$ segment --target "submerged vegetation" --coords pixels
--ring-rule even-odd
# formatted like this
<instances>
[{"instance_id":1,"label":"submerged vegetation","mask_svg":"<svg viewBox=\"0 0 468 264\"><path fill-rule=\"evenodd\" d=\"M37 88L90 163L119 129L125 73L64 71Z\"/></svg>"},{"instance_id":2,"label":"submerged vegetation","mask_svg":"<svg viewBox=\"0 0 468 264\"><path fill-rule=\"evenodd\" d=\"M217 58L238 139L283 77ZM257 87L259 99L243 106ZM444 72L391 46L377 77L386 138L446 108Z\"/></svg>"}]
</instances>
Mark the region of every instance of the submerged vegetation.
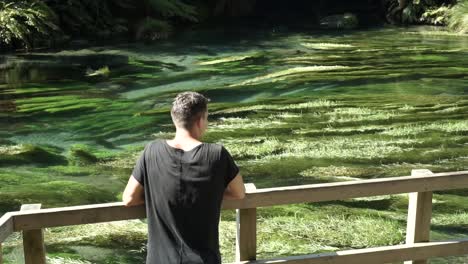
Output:
<instances>
[{"instance_id":1,"label":"submerged vegetation","mask_svg":"<svg viewBox=\"0 0 468 264\"><path fill-rule=\"evenodd\" d=\"M224 144L237 160L246 182L253 182L259 188L368 179L409 175L412 169L429 169L435 172L468 170L468 99L466 94L468 61L465 36L425 27L402 29L396 28L347 32L272 33L260 31L262 38L246 36L245 31L233 39L221 40L218 33L208 37L197 31L197 42L187 48L187 41L195 38L190 34L180 40L148 45L108 46L48 53L35 52L29 55L10 55L1 58L0 83L0 213L18 210L23 203L41 203L44 208L115 201L119 199L137 158L147 141L174 136L169 111L173 96L183 90L196 90L211 98L209 117L210 125L203 141ZM322 203L301 204L258 209L258 258L325 252L344 249L401 244L405 238L407 195L387 195ZM45 236L49 263L142 263L146 249L146 222L138 220L122 222L46 229ZM434 193L434 213L431 240L466 237L468 201L466 189ZM223 211L220 228L223 262L234 260L235 216L233 211ZM13 236L3 246L6 263L17 263L22 259L21 237ZM442 259L436 263L464 263L464 258Z\"/></svg>"}]
</instances>

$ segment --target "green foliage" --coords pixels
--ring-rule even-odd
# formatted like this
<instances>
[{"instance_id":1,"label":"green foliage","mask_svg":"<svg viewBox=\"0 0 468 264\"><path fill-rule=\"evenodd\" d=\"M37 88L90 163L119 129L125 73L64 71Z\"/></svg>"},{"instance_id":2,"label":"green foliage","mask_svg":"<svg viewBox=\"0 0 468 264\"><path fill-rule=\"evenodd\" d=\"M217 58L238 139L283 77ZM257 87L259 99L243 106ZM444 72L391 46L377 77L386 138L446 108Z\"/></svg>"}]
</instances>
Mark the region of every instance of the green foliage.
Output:
<instances>
[{"instance_id":1,"label":"green foliage","mask_svg":"<svg viewBox=\"0 0 468 264\"><path fill-rule=\"evenodd\" d=\"M442 25L446 25L448 19L450 7L446 5L449 4L453 1L447 0L411 0L403 1L391 0L386 1L388 8L387 7L388 14L387 16L393 23L396 18L400 22L404 24L419 24Z\"/></svg>"},{"instance_id":2,"label":"green foliage","mask_svg":"<svg viewBox=\"0 0 468 264\"><path fill-rule=\"evenodd\" d=\"M446 6L442 6L438 7L432 7L426 10L421 16L420 21L428 24L437 25L445 25L447 24L450 10L450 8Z\"/></svg>"},{"instance_id":3,"label":"green foliage","mask_svg":"<svg viewBox=\"0 0 468 264\"><path fill-rule=\"evenodd\" d=\"M197 19L196 17L197 13L194 6L187 4L180 0L147 0L148 5L157 13L163 17L166 18L178 17L186 20L195 22Z\"/></svg>"},{"instance_id":4,"label":"green foliage","mask_svg":"<svg viewBox=\"0 0 468 264\"><path fill-rule=\"evenodd\" d=\"M187 21L196 22L197 18L196 17L197 13L194 6L187 4L180 0L146 0L145 2L146 14L148 15L137 24L135 35L137 40L154 41L160 39L166 39L172 31L172 26L168 20L178 18Z\"/></svg>"},{"instance_id":5,"label":"green foliage","mask_svg":"<svg viewBox=\"0 0 468 264\"><path fill-rule=\"evenodd\" d=\"M12 47L23 46L28 49L33 48L35 41L48 39L51 34L60 30L64 34L88 37L107 38L125 33L129 30L127 19L132 20L134 15L123 14L119 16L118 10L134 9L138 12L143 12L145 18L139 22L137 20L136 33L137 39L154 40L166 38L172 30L169 20L178 19L193 22L197 21L197 13L195 7L180 0L147 0L143 1L121 0L66 0L6 0L0 2L0 46L4 44ZM60 36L55 39L67 39L66 35Z\"/></svg>"},{"instance_id":6,"label":"green foliage","mask_svg":"<svg viewBox=\"0 0 468 264\"><path fill-rule=\"evenodd\" d=\"M449 28L459 33L468 33L468 0L460 0L455 6L451 8L450 13L448 24Z\"/></svg>"},{"instance_id":7,"label":"green foliage","mask_svg":"<svg viewBox=\"0 0 468 264\"><path fill-rule=\"evenodd\" d=\"M27 49L32 48L35 40L39 37L45 37L50 35L59 29L55 23L56 17L54 13L44 2L37 0L5 0L0 2L0 45L2 44L12 45L16 42L18 42Z\"/></svg>"},{"instance_id":8,"label":"green foliage","mask_svg":"<svg viewBox=\"0 0 468 264\"><path fill-rule=\"evenodd\" d=\"M413 0L409 1L408 5L403 9L401 18L403 23L407 24L411 24L423 22L430 22L429 18L426 20L424 20L423 16L425 12L429 12L430 10L439 9L435 0ZM437 17L437 12L435 14L429 13L425 15L427 16L432 15Z\"/></svg>"},{"instance_id":9,"label":"green foliage","mask_svg":"<svg viewBox=\"0 0 468 264\"><path fill-rule=\"evenodd\" d=\"M138 26L137 25L136 39L141 40L149 40L153 41L159 39L166 39L172 30L172 26L166 21L148 17L142 20Z\"/></svg>"},{"instance_id":10,"label":"green foliage","mask_svg":"<svg viewBox=\"0 0 468 264\"><path fill-rule=\"evenodd\" d=\"M93 0L70 0L66 1L58 0L45 0L46 4L55 11L59 18L62 29L66 32L91 35L97 35L103 37L107 37L113 34L126 32L128 28L124 25L126 21L115 17L111 11L111 4L118 6L129 6L128 0L118 0L114 1L106 0L97 1Z\"/></svg>"}]
</instances>

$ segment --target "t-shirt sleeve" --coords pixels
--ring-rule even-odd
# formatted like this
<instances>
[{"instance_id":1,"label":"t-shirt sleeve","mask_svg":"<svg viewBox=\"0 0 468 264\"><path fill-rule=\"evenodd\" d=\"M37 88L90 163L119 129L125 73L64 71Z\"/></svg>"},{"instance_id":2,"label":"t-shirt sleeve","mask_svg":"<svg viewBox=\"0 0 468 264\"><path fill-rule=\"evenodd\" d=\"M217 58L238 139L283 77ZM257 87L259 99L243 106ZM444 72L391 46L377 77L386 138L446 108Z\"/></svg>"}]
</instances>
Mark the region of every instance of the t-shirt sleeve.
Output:
<instances>
[{"instance_id":1,"label":"t-shirt sleeve","mask_svg":"<svg viewBox=\"0 0 468 264\"><path fill-rule=\"evenodd\" d=\"M136 163L132 172L132 175L143 187L147 177L147 172L146 155L149 144L147 144L142 152L139 157Z\"/></svg>"},{"instance_id":2,"label":"t-shirt sleeve","mask_svg":"<svg viewBox=\"0 0 468 264\"><path fill-rule=\"evenodd\" d=\"M225 172L224 177L225 183L225 187L236 177L239 172L239 169L231 155L224 147L222 147L221 152L221 159L225 164L224 168L226 169Z\"/></svg>"}]
</instances>

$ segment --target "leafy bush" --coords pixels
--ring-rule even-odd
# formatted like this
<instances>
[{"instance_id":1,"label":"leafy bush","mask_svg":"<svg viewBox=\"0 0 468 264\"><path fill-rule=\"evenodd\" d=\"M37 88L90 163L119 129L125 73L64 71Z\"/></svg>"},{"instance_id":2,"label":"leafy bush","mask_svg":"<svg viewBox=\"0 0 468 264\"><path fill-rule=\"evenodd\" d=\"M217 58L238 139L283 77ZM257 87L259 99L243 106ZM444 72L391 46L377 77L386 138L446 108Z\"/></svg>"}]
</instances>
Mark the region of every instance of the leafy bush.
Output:
<instances>
[{"instance_id":1,"label":"leafy bush","mask_svg":"<svg viewBox=\"0 0 468 264\"><path fill-rule=\"evenodd\" d=\"M468 0L460 0L456 5L451 8L448 23L449 28L457 32L462 33L468 33Z\"/></svg>"},{"instance_id":2,"label":"leafy bush","mask_svg":"<svg viewBox=\"0 0 468 264\"><path fill-rule=\"evenodd\" d=\"M434 0L411 0L408 4L402 11L402 22L407 24L418 23L424 23L429 24L440 25L444 24L447 16L444 12L447 8L444 10L444 6L440 6L438 2Z\"/></svg>"},{"instance_id":3,"label":"leafy bush","mask_svg":"<svg viewBox=\"0 0 468 264\"><path fill-rule=\"evenodd\" d=\"M441 7L436 7L427 9L422 15L420 19L420 21L428 24L437 25L447 25L448 17L449 17L450 9L448 6L439 6Z\"/></svg>"},{"instance_id":4,"label":"leafy bush","mask_svg":"<svg viewBox=\"0 0 468 264\"><path fill-rule=\"evenodd\" d=\"M0 44L12 45L17 43L28 49L33 47L34 41L40 37L44 37L48 36L59 29L55 23L56 17L54 13L44 2L37 0L4 0L0 2Z\"/></svg>"}]
</instances>

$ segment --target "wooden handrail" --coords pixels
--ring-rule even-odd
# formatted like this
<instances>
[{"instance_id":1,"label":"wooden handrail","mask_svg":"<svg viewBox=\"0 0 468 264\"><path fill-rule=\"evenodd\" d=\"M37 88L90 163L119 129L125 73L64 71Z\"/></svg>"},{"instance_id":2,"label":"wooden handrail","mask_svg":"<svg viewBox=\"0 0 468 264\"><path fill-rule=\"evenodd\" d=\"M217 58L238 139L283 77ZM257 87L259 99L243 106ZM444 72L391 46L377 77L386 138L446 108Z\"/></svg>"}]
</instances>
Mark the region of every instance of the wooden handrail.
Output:
<instances>
[{"instance_id":1,"label":"wooden handrail","mask_svg":"<svg viewBox=\"0 0 468 264\"><path fill-rule=\"evenodd\" d=\"M223 200L223 209L244 209L287 204L309 202L327 201L380 195L453 189L468 187L468 170L459 172L439 173L422 176L407 176L333 183L317 184L259 189L252 190L246 194L245 198L241 200ZM120 202L68 207L35 210L24 212L14 212L10 213L14 220L14 231L20 231L41 228L105 222L142 218L146 217L144 206L126 207Z\"/></svg>"},{"instance_id":2,"label":"wooden handrail","mask_svg":"<svg viewBox=\"0 0 468 264\"><path fill-rule=\"evenodd\" d=\"M234 209L253 208L271 206L297 203L314 202L338 200L382 195L432 191L441 190L456 189L468 187L468 171L458 171L460 172L436 173L431 175L417 176L407 176L365 180L305 185L259 189L249 194L242 200L229 200L223 202L223 209Z\"/></svg>"},{"instance_id":3,"label":"wooden handrail","mask_svg":"<svg viewBox=\"0 0 468 264\"><path fill-rule=\"evenodd\" d=\"M454 240L431 242L379 247L371 248L347 250L334 252L278 258L265 260L236 262L230 264L265 264L269 263L304 264L364 264L387 263L391 263L414 259L426 259L434 257L442 257L468 254L468 239Z\"/></svg>"},{"instance_id":4,"label":"wooden handrail","mask_svg":"<svg viewBox=\"0 0 468 264\"><path fill-rule=\"evenodd\" d=\"M222 209L240 209L238 223L244 223L244 230L255 230L256 218L255 208L269 206L297 203L326 201L382 195L406 193L428 193L423 197L430 197L432 191L464 188L468 187L468 171L437 173L433 174L427 170L413 170L412 176L393 177L389 178L294 186L258 189L253 186L248 186L246 197L241 200L224 200ZM5 214L0 220L0 245L13 232L63 226L146 218L144 206L126 207L120 202L112 203L12 212ZM330 258L330 256L319 258L315 255L303 256L304 261L293 258L285 258L286 263L366 263L364 262L351 262L352 255L374 256L399 255L410 254L414 260L416 257L427 258L426 254L445 254L449 255L464 254L468 252L459 248L468 249L468 241L462 240L443 242L433 242L419 243L418 239L404 245L381 248L374 248L357 251L334 252L333 262L318 260ZM245 255L250 259L255 259L255 236L247 234L249 232L237 232L243 236L239 241L245 241L249 246L237 247L242 251L238 255L241 260L245 260ZM430 208L432 202L429 198L422 199L415 195L415 208L421 208L421 204L426 208ZM411 221L430 218L430 214L425 214L423 210L419 209L415 211L416 217ZM244 263L278 263L260 261ZM425 224L422 232L428 232ZM417 229L419 224L412 225ZM344 258L346 262L339 262ZM1 264L1 250L0 252L0 264Z\"/></svg>"},{"instance_id":5,"label":"wooden handrail","mask_svg":"<svg viewBox=\"0 0 468 264\"><path fill-rule=\"evenodd\" d=\"M14 226L14 231L32 230L33 229L64 226L97 223L146 218L146 213L143 205L131 207L127 207L121 202L110 203L89 205L34 210L22 212L13 212L12 214Z\"/></svg>"}]
</instances>

